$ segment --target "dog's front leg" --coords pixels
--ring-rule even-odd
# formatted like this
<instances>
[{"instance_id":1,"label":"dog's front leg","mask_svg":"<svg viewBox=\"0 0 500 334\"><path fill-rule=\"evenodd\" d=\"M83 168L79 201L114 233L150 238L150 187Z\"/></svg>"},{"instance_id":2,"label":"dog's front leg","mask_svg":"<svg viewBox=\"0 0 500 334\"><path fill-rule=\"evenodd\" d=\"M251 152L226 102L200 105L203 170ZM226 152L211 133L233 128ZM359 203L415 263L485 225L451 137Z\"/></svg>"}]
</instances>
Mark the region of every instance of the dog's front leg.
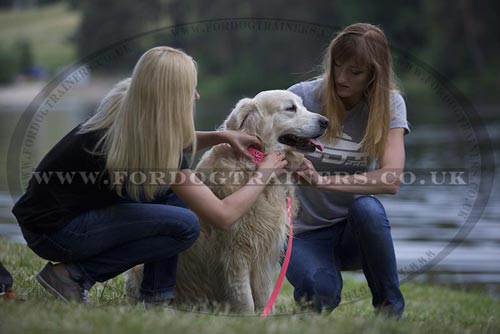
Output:
<instances>
[{"instance_id":1,"label":"dog's front leg","mask_svg":"<svg viewBox=\"0 0 500 334\"><path fill-rule=\"evenodd\" d=\"M253 297L256 310L262 311L266 305L272 293L274 286L274 278L276 271L277 267L276 263L274 266L270 262L266 263L259 264L259 268L254 268L252 275L252 280L251 285L253 293Z\"/></svg>"},{"instance_id":2,"label":"dog's front leg","mask_svg":"<svg viewBox=\"0 0 500 334\"><path fill-rule=\"evenodd\" d=\"M247 314L253 314L255 310L254 308L254 304L250 282L250 275L248 267L242 268L235 268L231 269L231 271L227 273L227 283L228 281L227 294L228 300L231 311Z\"/></svg>"}]
</instances>

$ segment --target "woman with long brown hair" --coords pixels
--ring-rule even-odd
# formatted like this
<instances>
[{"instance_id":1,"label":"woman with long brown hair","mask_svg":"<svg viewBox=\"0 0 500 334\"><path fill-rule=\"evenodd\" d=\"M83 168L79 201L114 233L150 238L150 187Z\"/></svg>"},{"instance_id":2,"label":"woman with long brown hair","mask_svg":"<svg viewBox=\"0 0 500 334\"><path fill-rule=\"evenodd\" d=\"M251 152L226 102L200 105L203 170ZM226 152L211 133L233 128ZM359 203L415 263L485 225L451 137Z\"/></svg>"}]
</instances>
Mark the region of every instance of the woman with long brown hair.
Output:
<instances>
[{"instance_id":1,"label":"woman with long brown hair","mask_svg":"<svg viewBox=\"0 0 500 334\"><path fill-rule=\"evenodd\" d=\"M323 74L317 79L292 85L289 90L301 96L307 109L326 115L329 120L329 128L322 140L325 147L323 151L309 154L298 172L301 181L307 187L298 187L301 209L294 223L296 236L287 277L295 288L294 296L297 301L308 301L318 310L332 310L340 304L342 285L341 270L362 268L373 296L372 302L376 310L399 317L404 311L404 299L400 290L393 243L389 223L383 205L372 195L377 194L397 194L399 186L399 175L403 172L405 157L403 136L409 131L404 100L395 86L390 52L384 32L372 24L358 23L346 27L331 42L325 53Z\"/></svg>"}]
</instances>

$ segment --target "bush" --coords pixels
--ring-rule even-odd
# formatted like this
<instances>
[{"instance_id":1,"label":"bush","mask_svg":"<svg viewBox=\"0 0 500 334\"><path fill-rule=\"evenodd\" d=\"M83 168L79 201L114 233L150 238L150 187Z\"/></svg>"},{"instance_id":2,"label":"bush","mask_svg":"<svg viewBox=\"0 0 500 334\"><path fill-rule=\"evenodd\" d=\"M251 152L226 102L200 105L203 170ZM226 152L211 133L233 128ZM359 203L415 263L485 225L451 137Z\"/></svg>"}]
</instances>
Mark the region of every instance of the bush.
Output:
<instances>
[{"instance_id":1,"label":"bush","mask_svg":"<svg viewBox=\"0 0 500 334\"><path fill-rule=\"evenodd\" d=\"M4 84L13 82L18 74L26 74L33 66L33 56L31 44L26 40L18 40L14 45L0 46L0 84Z\"/></svg>"},{"instance_id":2,"label":"bush","mask_svg":"<svg viewBox=\"0 0 500 334\"><path fill-rule=\"evenodd\" d=\"M20 73L27 73L34 65L32 48L30 43L26 40L18 40L15 45L14 48L18 54L17 64L17 68Z\"/></svg>"},{"instance_id":3,"label":"bush","mask_svg":"<svg viewBox=\"0 0 500 334\"><path fill-rule=\"evenodd\" d=\"M4 84L12 82L14 80L17 73L17 56L16 52L12 48L2 47L0 45L0 84Z\"/></svg>"}]
</instances>

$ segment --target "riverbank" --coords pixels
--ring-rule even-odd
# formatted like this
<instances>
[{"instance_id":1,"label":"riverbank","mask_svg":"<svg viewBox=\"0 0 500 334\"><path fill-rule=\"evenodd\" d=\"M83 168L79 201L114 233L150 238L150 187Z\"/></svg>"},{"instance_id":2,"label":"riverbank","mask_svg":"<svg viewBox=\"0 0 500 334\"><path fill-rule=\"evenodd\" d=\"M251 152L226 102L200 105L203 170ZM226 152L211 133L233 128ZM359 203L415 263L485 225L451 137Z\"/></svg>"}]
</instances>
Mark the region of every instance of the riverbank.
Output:
<instances>
[{"instance_id":1,"label":"riverbank","mask_svg":"<svg viewBox=\"0 0 500 334\"><path fill-rule=\"evenodd\" d=\"M92 304L84 306L59 302L43 290L33 277L46 261L33 254L25 245L12 243L2 239L0 243L0 259L14 276L16 293L27 297L29 301L22 303L0 302L1 315L0 333L59 333L63 332L82 333L179 333L201 332L206 333L248 332L269 333L283 332L290 333L344 333L348 332L391 333L500 333L500 301L494 299L481 292L465 292L422 283L406 283L401 286L407 302L405 320L397 321L375 316L369 298L364 298L354 302L347 300L345 292L343 302L333 313L321 315L302 313L293 302L291 286L287 283L279 296L275 312L281 315L263 319L256 317L237 317L225 315L214 315L185 312L177 310L174 315L159 310L146 312L142 307L128 305L123 296L123 278L119 277L110 281L105 285L98 284L91 292ZM365 283L352 280L345 280L344 291L361 291L367 288Z\"/></svg>"}]
</instances>

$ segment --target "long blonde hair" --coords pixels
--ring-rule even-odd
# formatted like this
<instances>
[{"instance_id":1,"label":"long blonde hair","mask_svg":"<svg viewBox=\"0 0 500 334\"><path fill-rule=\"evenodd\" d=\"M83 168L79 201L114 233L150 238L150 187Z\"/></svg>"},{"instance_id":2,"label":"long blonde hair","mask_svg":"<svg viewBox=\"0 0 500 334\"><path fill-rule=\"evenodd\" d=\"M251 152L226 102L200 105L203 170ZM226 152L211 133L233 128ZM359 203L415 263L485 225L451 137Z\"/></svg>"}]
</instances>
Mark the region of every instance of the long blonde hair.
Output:
<instances>
[{"instance_id":1,"label":"long blonde hair","mask_svg":"<svg viewBox=\"0 0 500 334\"><path fill-rule=\"evenodd\" d=\"M106 170L112 179L114 172L124 173L126 179L122 182L111 181L110 186L121 196L127 195L136 201L151 200L171 182L169 178L170 172L178 169L181 161L183 149L192 144L193 155L196 150L195 132L193 115L194 97L197 81L196 64L192 58L180 50L164 46L150 49L141 56L133 71L132 77L119 82L106 96L101 103L95 115L82 125L79 134L103 129L103 134L96 146L95 153L105 154ZM138 171L147 178L142 182L134 182L130 176ZM158 179L160 173L165 173L166 185L153 182L152 178Z\"/></svg>"},{"instance_id":2,"label":"long blonde hair","mask_svg":"<svg viewBox=\"0 0 500 334\"><path fill-rule=\"evenodd\" d=\"M332 140L338 139L342 134L342 128L346 113L345 107L335 89L335 79L333 73L334 62L342 63L351 59L357 64L367 66L372 75L363 97L369 108L369 114L366 129L361 143L363 151L368 153L371 158L380 158L383 153L388 134L390 123L389 95L391 90L396 90L395 80L392 68L392 58L384 32L379 28L373 25L365 23L356 23L345 28L332 40L325 53L323 64L322 85L320 93L324 111L330 121L327 132L326 138Z\"/></svg>"}]
</instances>

